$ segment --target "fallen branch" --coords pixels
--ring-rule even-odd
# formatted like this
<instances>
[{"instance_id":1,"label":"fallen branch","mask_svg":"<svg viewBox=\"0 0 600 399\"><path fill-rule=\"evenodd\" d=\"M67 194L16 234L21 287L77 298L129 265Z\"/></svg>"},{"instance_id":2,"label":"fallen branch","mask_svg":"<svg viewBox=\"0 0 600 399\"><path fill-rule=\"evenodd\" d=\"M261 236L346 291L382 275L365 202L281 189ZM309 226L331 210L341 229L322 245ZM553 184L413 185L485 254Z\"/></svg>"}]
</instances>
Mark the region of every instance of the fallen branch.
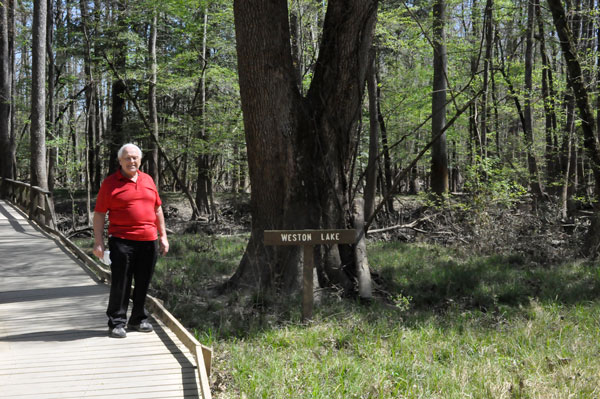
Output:
<instances>
[{"instance_id":1,"label":"fallen branch","mask_svg":"<svg viewBox=\"0 0 600 399\"><path fill-rule=\"evenodd\" d=\"M92 227L84 227L86 228L76 229L75 229L68 234L67 238L70 239L75 236L85 232L89 233L94 231Z\"/></svg>"},{"instance_id":2,"label":"fallen branch","mask_svg":"<svg viewBox=\"0 0 600 399\"><path fill-rule=\"evenodd\" d=\"M435 215L429 215L424 217L417 219L407 224L397 225L379 229L368 230L367 234L381 233L394 230L401 229L411 229L415 231L423 233L427 233L426 231L416 228L417 225L432 218Z\"/></svg>"},{"instance_id":3,"label":"fallen branch","mask_svg":"<svg viewBox=\"0 0 600 399\"><path fill-rule=\"evenodd\" d=\"M363 232L366 232L373 221L384 205L391 197L395 193L396 189L401 181L406 175L417 163L425 154L429 149L445 132L469 107L483 92L483 90L481 90L473 96L446 124L432 139L415 157L409 165L397 173L393 181L392 186L388 191L388 194L384 197L366 222Z\"/></svg>"}]
</instances>

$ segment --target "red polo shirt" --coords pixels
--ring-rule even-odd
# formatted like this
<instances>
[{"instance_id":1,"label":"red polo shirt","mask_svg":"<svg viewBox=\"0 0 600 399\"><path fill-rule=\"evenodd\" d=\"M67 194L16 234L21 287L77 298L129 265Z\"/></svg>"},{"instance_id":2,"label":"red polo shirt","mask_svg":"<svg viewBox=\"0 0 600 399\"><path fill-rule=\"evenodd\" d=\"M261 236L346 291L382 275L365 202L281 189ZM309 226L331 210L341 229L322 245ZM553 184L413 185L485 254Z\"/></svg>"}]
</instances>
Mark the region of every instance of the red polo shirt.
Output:
<instances>
[{"instance_id":1,"label":"red polo shirt","mask_svg":"<svg viewBox=\"0 0 600 399\"><path fill-rule=\"evenodd\" d=\"M151 241L157 239L157 221L155 209L162 203L153 180L151 176L139 171L137 181L135 182L123 176L119 169L117 172L109 176L102 182L95 206L95 212L108 213L109 225L108 232L109 236L138 241Z\"/></svg>"}]
</instances>

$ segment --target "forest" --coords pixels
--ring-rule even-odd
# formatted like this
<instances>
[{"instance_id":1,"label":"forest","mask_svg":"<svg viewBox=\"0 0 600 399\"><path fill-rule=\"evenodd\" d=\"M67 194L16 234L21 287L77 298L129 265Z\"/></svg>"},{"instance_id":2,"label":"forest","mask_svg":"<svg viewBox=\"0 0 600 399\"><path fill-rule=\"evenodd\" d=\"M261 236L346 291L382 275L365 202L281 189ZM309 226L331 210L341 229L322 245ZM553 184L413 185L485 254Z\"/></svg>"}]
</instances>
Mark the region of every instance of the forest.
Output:
<instances>
[{"instance_id":1,"label":"forest","mask_svg":"<svg viewBox=\"0 0 600 399\"><path fill-rule=\"evenodd\" d=\"M355 245L323 246L315 250L317 290L369 303L378 297L402 313L413 307L443 312L457 305L489 315L507 305L519 307L530 298L551 298L552 288L542 284L539 276L516 282L503 294L469 293L451 284L472 284L467 272L445 271L447 286L406 281L409 277L389 276L380 266L387 245L410 243L431 249L393 256L455 266L453 257L498 256L527 274L532 264L547 271L567 260L594 266L600 246L600 2L593 0L289 0L285 1L161 0L5 0L0 6L0 177L31 183L53 193L62 232L71 236L89 234L95 197L103 179L117 167L117 149L130 141L143 149L142 170L152 175L166 202L165 213L170 234L183 237L174 247L174 257L187 246L199 253L219 245L217 237L228 236L242 251L218 285L218 293L250 290L253 308L241 317L275 302L266 293L297 293L301 288L302 250L298 247L270 247L262 242L265 229L355 229L358 233ZM157 288L185 321L198 328L198 320L182 297L193 295L192 276L159 270ZM432 397L448 388L412 388L413 374L403 383L376 386L371 397ZM519 397L530 386L521 368L510 377L510 387L486 387L489 397ZM250 327L219 319L210 330L198 330L209 342ZM261 388L244 386L244 371L238 369L237 389L243 392L269 392L268 382ZM593 288L582 289L582 299L597 299L600 285L593 276ZM193 244L184 233L208 234L208 244ZM530 392L556 394L546 385ZM563 275L553 274L554 290ZM286 348L284 337L270 338ZM212 381L222 390L229 382ZM290 319L278 312L276 319Z\"/></svg>"},{"instance_id":2,"label":"forest","mask_svg":"<svg viewBox=\"0 0 600 399\"><path fill-rule=\"evenodd\" d=\"M285 254L271 253L260 244L262 230L270 228L347 228L363 219L364 231L411 222L400 217L393 199L400 195L431 195L437 205L445 196L505 205L526 200L534 210L542 206L553 206L554 219L570 224L579 209L593 210L600 192L597 137L600 124L598 10L595 1L544 2L534 1L386 1L358 5L345 15L337 2L291 1L269 9L221 1L97 1L8 1L2 5L0 106L1 176L69 194L87 192L86 204L73 205L72 212L86 216L72 219L65 229L77 229L89 223L94 197L103 178L116 167L116 151L123 142L136 142L145 152L143 168L155 178L160 191L181 193L192 211L191 219L220 219L215 193L252 194L253 230L247 255L279 266L283 274L290 275ZM320 253L326 264L359 264L352 255ZM350 288L353 278L325 272L328 281ZM232 282L262 274L248 271L244 260ZM584 247L593 252L596 225L590 222L591 231ZM269 276L261 276L262 285L271 285ZM294 281L274 282L292 288ZM312 183L298 182L313 175Z\"/></svg>"},{"instance_id":3,"label":"forest","mask_svg":"<svg viewBox=\"0 0 600 399\"><path fill-rule=\"evenodd\" d=\"M44 17L46 58L45 81L48 186L73 189L97 189L111 162L110 149L127 139L142 143L149 155L157 145L149 136L154 134L164 153L152 167L153 157L145 163L148 170L156 169L160 187L170 191L186 189L194 193L199 213L211 213L208 197L212 191L249 191L239 95L232 5L227 2L96 2L50 1ZM593 187L574 97L567 85L567 70L548 5L528 2L448 2L445 13L443 51L447 61L444 74L447 119L453 119L446 132L450 192L458 192L475 183L466 176L483 168L492 168L517 186L536 192L560 193L568 180L568 190L589 197ZM355 151L357 183L368 161L369 119L376 121L380 130L378 192L391 191L393 178L431 138L431 105L435 35L429 2L387 2L380 4L372 50L376 108L373 117L365 101L355 133L361 138ZM6 99L3 132L3 175L29 181L31 152L29 142L33 94L32 78L32 2L19 1L3 4L3 95ZM293 55L301 93L311 84L327 2L294 1L289 6ZM598 16L595 2L567 2L567 18L591 105L597 105ZM395 192L415 193L430 190L430 156L425 156L394 187ZM563 178L570 163L571 180Z\"/></svg>"}]
</instances>

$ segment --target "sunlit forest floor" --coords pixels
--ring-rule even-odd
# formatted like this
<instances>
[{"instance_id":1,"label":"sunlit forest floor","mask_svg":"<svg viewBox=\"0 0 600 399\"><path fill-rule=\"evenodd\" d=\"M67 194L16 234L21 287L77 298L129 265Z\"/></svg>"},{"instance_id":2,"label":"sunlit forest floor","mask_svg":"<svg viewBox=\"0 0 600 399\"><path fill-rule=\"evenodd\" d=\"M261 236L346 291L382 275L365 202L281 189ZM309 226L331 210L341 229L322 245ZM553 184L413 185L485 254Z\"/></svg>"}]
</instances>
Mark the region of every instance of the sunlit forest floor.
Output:
<instances>
[{"instance_id":1,"label":"sunlit forest floor","mask_svg":"<svg viewBox=\"0 0 600 399\"><path fill-rule=\"evenodd\" d=\"M282 295L247 295L238 291L224 292L217 289L235 271L248 239L249 218L245 201L222 201L219 223L207 221L189 222L180 198L165 196L165 208L169 216L171 252L159 260L151 294L162 298L169 309L204 343L215 349L211 385L214 398L589 398L600 397L600 263L581 256L582 239L586 229L587 216L561 220L551 204L534 210L529 204L497 204L489 206L453 201L434 207L420 199L406 198L398 202L395 217L378 220L378 228L423 220L416 226L379 233L369 237L368 252L376 298L368 303L341 296L336 289L321 290L313 321L301 323L299 298ZM90 248L90 239L79 238L79 245Z\"/></svg>"}]
</instances>

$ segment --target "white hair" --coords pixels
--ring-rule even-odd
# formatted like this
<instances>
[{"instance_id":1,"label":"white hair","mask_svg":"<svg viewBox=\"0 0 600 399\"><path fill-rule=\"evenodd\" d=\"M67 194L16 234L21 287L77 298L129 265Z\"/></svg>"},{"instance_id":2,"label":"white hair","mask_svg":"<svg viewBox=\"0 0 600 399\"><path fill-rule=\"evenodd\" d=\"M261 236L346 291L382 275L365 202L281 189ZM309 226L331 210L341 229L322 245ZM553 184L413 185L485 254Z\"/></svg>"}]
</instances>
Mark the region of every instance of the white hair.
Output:
<instances>
[{"instance_id":1,"label":"white hair","mask_svg":"<svg viewBox=\"0 0 600 399\"><path fill-rule=\"evenodd\" d=\"M117 155L118 159L121 159L121 157L126 147L133 147L139 154L141 160L142 156L142 152L140 148L136 145L132 143L126 143L128 144L124 144L118 151Z\"/></svg>"}]
</instances>

